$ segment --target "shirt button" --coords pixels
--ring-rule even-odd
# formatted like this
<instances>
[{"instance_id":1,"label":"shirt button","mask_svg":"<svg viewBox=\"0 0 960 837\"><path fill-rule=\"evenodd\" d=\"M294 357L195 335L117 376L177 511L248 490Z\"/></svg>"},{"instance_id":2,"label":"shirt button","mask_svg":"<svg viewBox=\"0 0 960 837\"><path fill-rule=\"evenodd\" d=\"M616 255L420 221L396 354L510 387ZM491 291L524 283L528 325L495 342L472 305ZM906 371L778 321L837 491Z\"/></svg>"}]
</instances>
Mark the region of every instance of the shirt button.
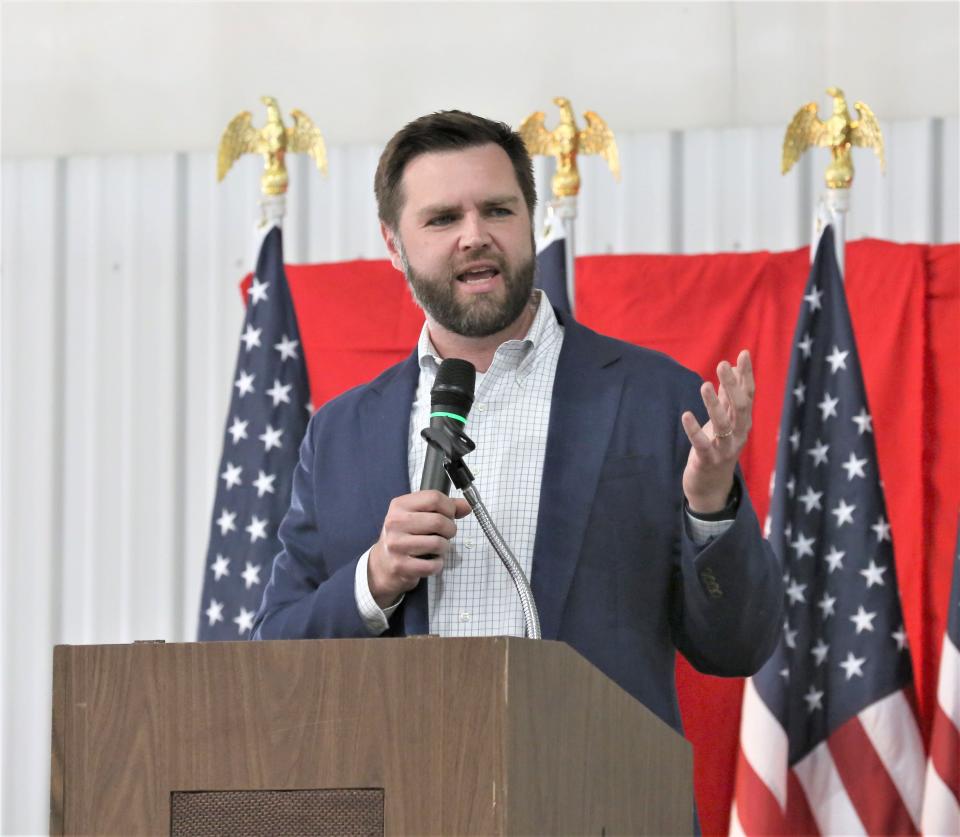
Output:
<instances>
[{"instance_id":1,"label":"shirt button","mask_svg":"<svg viewBox=\"0 0 960 837\"><path fill-rule=\"evenodd\" d=\"M467 549L473 549L474 547L474 541L470 540L466 540L464 544Z\"/></svg>"},{"instance_id":2,"label":"shirt button","mask_svg":"<svg viewBox=\"0 0 960 837\"><path fill-rule=\"evenodd\" d=\"M467 611L459 611L459 622L469 622L471 619L471 613Z\"/></svg>"},{"instance_id":3,"label":"shirt button","mask_svg":"<svg viewBox=\"0 0 960 837\"><path fill-rule=\"evenodd\" d=\"M481 412L485 412L487 408L485 404L477 404L476 406L479 411Z\"/></svg>"}]
</instances>

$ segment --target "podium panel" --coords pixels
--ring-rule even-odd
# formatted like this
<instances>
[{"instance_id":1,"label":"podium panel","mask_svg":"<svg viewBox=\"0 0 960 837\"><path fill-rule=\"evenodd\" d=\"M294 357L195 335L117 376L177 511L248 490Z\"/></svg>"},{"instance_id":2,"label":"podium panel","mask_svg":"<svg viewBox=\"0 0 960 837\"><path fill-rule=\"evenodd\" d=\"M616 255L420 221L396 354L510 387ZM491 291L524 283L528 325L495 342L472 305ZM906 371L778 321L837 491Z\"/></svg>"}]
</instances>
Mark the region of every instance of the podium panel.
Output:
<instances>
[{"instance_id":1,"label":"podium panel","mask_svg":"<svg viewBox=\"0 0 960 837\"><path fill-rule=\"evenodd\" d=\"M512 638L450 638L358 639L56 647L54 654L53 756L51 786L51 833L172 834L543 834L690 833L693 809L691 752L685 740L563 643Z\"/></svg>"}]
</instances>

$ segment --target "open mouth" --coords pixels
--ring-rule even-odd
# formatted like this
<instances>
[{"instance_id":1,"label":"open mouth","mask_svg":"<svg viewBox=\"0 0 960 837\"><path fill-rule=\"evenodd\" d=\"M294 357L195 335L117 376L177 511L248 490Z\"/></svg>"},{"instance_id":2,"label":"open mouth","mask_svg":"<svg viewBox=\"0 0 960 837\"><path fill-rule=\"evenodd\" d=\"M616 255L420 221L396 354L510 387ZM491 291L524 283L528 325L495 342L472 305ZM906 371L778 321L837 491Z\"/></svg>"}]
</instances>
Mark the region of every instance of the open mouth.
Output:
<instances>
[{"instance_id":1,"label":"open mouth","mask_svg":"<svg viewBox=\"0 0 960 837\"><path fill-rule=\"evenodd\" d=\"M477 284L481 284L490 280L499 275L499 270L492 267L486 267L466 271L457 275L457 280L468 285Z\"/></svg>"}]
</instances>

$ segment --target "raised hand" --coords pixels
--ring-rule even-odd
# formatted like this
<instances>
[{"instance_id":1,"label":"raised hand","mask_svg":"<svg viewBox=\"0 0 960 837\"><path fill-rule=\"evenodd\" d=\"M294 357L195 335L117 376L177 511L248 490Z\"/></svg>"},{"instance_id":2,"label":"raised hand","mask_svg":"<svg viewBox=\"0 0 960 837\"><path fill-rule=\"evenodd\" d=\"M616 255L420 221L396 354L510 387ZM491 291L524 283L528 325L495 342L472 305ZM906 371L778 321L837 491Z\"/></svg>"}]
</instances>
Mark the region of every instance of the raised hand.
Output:
<instances>
[{"instance_id":1,"label":"raised hand","mask_svg":"<svg viewBox=\"0 0 960 837\"><path fill-rule=\"evenodd\" d=\"M702 428L692 412L688 411L681 416L682 425L692 445L682 479L683 490L691 511L702 513L717 512L724 508L733 485L734 471L741 451L746 443L752 423L752 407L755 391L753 372L749 352L744 350L739 353L736 368L724 360L718 365L719 393L710 381L701 385L701 394L710 419Z\"/></svg>"}]
</instances>

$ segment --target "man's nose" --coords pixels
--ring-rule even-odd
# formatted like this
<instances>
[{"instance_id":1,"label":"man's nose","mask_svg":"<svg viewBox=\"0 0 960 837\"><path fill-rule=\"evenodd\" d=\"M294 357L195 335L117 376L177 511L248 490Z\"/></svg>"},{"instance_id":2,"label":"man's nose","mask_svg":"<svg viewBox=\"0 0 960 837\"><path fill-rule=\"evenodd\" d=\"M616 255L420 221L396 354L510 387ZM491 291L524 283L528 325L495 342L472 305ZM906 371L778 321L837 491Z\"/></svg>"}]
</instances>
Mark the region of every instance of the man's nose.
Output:
<instances>
[{"instance_id":1,"label":"man's nose","mask_svg":"<svg viewBox=\"0 0 960 837\"><path fill-rule=\"evenodd\" d=\"M468 250L480 248L489 245L491 240L485 220L478 213L467 213L464 217L461 231L460 244L461 249Z\"/></svg>"}]
</instances>

